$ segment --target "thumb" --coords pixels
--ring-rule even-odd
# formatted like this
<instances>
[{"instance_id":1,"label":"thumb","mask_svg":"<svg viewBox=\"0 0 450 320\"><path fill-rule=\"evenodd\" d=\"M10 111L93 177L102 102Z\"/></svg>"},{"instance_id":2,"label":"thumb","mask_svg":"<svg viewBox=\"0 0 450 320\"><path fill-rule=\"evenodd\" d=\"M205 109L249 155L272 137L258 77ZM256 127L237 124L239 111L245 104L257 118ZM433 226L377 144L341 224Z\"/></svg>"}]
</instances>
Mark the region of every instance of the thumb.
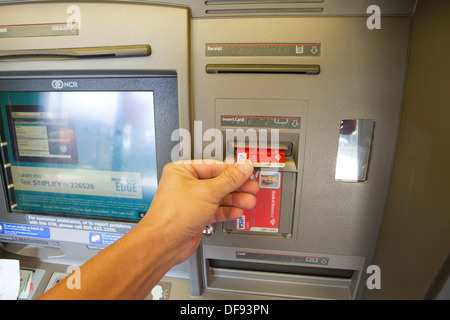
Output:
<instances>
[{"instance_id":1,"label":"thumb","mask_svg":"<svg viewBox=\"0 0 450 320\"><path fill-rule=\"evenodd\" d=\"M222 197L229 193L233 192L245 183L250 177L253 172L253 164L249 161L243 160L235 163L229 167L216 177L210 180L212 186L210 187L214 188L222 193Z\"/></svg>"}]
</instances>

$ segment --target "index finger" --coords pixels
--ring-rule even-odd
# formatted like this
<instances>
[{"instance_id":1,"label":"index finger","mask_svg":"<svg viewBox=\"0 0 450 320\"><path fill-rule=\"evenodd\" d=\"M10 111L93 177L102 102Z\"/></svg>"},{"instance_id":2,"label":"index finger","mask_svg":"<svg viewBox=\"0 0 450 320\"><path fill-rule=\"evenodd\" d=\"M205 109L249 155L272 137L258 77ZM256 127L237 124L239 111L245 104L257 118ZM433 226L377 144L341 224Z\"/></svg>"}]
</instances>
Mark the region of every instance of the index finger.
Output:
<instances>
[{"instance_id":1,"label":"index finger","mask_svg":"<svg viewBox=\"0 0 450 320\"><path fill-rule=\"evenodd\" d=\"M215 178L232 165L231 163L229 164L216 160L189 160L187 161L182 161L174 162L174 164L181 165L193 175L200 179L206 179Z\"/></svg>"}]
</instances>

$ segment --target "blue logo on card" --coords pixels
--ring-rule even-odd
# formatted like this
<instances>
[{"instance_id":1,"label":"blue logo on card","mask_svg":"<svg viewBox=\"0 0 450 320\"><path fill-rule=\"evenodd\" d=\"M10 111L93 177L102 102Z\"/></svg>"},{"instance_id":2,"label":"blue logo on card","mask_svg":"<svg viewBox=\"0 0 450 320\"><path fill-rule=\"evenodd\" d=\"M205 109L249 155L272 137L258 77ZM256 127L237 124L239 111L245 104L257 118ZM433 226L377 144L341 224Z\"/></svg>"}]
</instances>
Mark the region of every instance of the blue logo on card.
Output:
<instances>
[{"instance_id":1,"label":"blue logo on card","mask_svg":"<svg viewBox=\"0 0 450 320\"><path fill-rule=\"evenodd\" d=\"M244 230L245 228L245 216L241 216L241 217L237 219L237 229L240 230Z\"/></svg>"}]
</instances>

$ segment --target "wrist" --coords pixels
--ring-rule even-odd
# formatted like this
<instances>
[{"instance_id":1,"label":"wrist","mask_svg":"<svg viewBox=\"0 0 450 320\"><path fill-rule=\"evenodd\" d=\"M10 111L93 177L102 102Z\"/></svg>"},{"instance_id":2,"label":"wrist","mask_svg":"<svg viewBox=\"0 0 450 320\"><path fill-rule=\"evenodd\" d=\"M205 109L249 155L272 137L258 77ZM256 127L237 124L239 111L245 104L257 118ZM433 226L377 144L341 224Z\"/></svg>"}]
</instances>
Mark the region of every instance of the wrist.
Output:
<instances>
[{"instance_id":1,"label":"wrist","mask_svg":"<svg viewBox=\"0 0 450 320\"><path fill-rule=\"evenodd\" d=\"M158 247L158 252L164 255L169 267L167 271L173 266L186 260L194 253L201 241L201 231L196 232L193 230L187 232L184 224L177 225L181 223L172 217L178 215L170 215L170 213L161 208L158 208L158 215L151 216L151 209L136 227L148 238L147 242L151 244L152 250L156 250L155 246Z\"/></svg>"},{"instance_id":2,"label":"wrist","mask_svg":"<svg viewBox=\"0 0 450 320\"><path fill-rule=\"evenodd\" d=\"M167 271L175 264L176 258L176 252L179 245L173 233L171 235L170 230L165 223L158 221L154 221L148 217L146 217L132 230L135 234L135 238L139 245L143 246L142 251L146 253L147 256L153 260L153 265L162 265L167 266Z\"/></svg>"}]
</instances>

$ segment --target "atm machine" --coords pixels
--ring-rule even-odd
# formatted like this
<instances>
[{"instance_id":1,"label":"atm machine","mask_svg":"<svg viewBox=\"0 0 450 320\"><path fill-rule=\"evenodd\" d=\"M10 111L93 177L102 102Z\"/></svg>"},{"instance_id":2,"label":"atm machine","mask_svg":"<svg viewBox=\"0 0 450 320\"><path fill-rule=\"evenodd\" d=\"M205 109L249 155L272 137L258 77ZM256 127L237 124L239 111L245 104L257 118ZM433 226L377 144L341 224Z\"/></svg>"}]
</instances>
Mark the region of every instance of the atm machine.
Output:
<instances>
[{"instance_id":1,"label":"atm machine","mask_svg":"<svg viewBox=\"0 0 450 320\"><path fill-rule=\"evenodd\" d=\"M70 271L70 266L78 266L133 228L145 214L154 195L163 167L177 153L182 159L211 157L233 162L240 157L257 157L253 178L260 182L257 206L238 220L210 225L196 253L188 261L173 268L162 281L173 282L171 290L185 293L180 298L224 298L362 299L383 216L395 152L405 78L411 20L416 0L218 1L81 1L70 3L51 1L0 1L0 87L2 182L0 201L0 239L3 257L20 259L22 269L30 271L36 286L25 298L34 298ZM191 133L194 142L189 150L179 150L178 128ZM205 133L211 128L216 134L216 142ZM270 165L261 160L264 154L270 158ZM216 151L208 154L212 141Z\"/></svg>"}]
</instances>

